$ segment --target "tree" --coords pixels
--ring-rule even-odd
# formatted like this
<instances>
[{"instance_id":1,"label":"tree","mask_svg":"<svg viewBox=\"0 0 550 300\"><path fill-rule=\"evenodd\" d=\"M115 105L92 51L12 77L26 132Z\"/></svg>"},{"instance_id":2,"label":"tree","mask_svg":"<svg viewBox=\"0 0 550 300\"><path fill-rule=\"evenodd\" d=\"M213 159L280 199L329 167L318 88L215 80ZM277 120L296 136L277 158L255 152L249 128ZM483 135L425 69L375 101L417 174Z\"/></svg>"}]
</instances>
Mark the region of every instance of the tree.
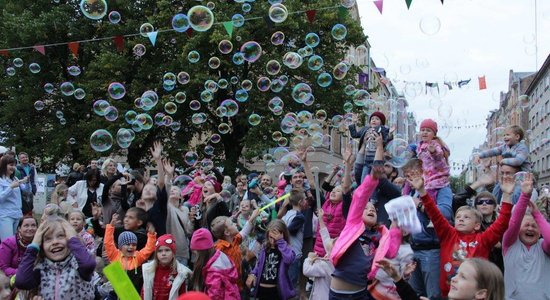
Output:
<instances>
[{"instance_id":1,"label":"tree","mask_svg":"<svg viewBox=\"0 0 550 300\"><path fill-rule=\"evenodd\" d=\"M15 57L22 58L25 63L13 76L5 75L0 77L0 123L4 144L17 147L43 159L43 169L53 169L56 162L65 160L86 161L91 158L120 151L116 141L110 151L99 153L89 147L89 137L96 129L104 128L114 135L121 128L133 128L125 121L124 114L130 110L149 114L154 121L161 111L182 126L154 126L150 129L137 132L127 152L131 167L140 167L149 147L155 139L164 139L167 150L173 159L183 164L182 153L192 150L205 157L202 149L209 142L215 149L213 159L222 163L230 175L240 164L240 158L250 159L275 146L270 133L280 129L280 120L285 115L274 115L268 108L268 101L278 95L284 102L284 112L324 109L330 116L342 111L342 106L349 97L344 92L344 86L355 83L359 68L352 66L343 80L333 79L332 85L324 89L316 84L317 76L324 71L331 73L334 66L343 60L350 45L361 45L365 38L359 24L335 7L341 2L333 0L307 1L288 1L284 3L290 14L284 23L266 22L270 5L264 1L251 3L252 9L248 14L242 11L243 4L231 1L215 3L214 13L216 24L206 32L188 31L188 35L169 30L172 18L175 14L188 11L195 3L180 1L133 1L127 0L109 1L109 11L118 11L123 18L119 24L111 24L105 16L100 22L83 17L76 0L64 4L36 3L29 4L11 0L0 3L3 14L0 27L5 36L0 43L0 49L93 39L137 33L142 23L149 22L159 31L156 45L152 46L148 39L139 35L124 38L125 48L119 53L110 39L81 43L77 58L72 55L66 45L46 47L46 55L27 49L8 52L10 56L1 58L6 67L11 67ZM304 51L304 36L313 31L320 37L320 45L309 51L322 57L325 66L315 71L308 69L308 55L299 68L291 69L282 64L282 57L289 51ZM248 100L239 104L238 114L232 117L218 116L215 111L224 99L235 99L245 80L250 80L255 86L247 92ZM231 59L242 45L250 40L261 44L262 53L258 61L235 65ZM291 98L292 90L299 82L311 85L315 99L311 107L298 103ZM93 112L93 102L103 98L118 110L118 119L110 123ZM289 79L280 92L260 91L256 86L257 80L264 75L272 81L284 75ZM148 112L135 107L134 99L139 98L146 90L154 90L160 98L158 104ZM182 71L188 72L191 81L184 85L178 83L172 91L164 85L163 76L169 72L176 74ZM72 96L63 96L59 89L62 82L72 82L75 88L82 88L86 94L84 100L77 100ZM126 87L126 95L120 100L109 99L107 88L111 82L120 82ZM228 21L239 12L246 20L242 27L235 27L231 39L221 22ZM164 104L174 101L174 96L179 92L185 92L186 102L177 105L177 112L171 115L164 111ZM211 144L209 138L222 122L229 125L229 133L221 135L221 143ZM338 23L345 24L348 33L344 40L338 41L331 36L331 28ZM204 93L207 80L218 83L222 79L229 81L228 88ZM271 60L276 60L282 65L280 73L273 75L266 74L266 64ZM221 54L217 46L223 39L232 41L233 51L229 54ZM271 44L271 34L279 30L286 35L284 44L278 46ZM134 56L132 50L136 44L144 44L147 52L141 57ZM261 115L261 123L254 127L247 121L252 112ZM315 21L310 24L303 12L310 9L318 9ZM187 57L190 51L198 51L201 57L198 63L190 63ZM189 108L190 101L201 99L201 92L204 97L199 110L194 111ZM196 113L204 113L206 121L198 125L191 122ZM42 67L38 74L31 73L27 67L33 61ZM208 67L210 57L219 57L220 65L216 69ZM69 66L78 66L83 72L77 76L71 76L68 71ZM45 109L38 111L33 107L37 99L45 102ZM51 82L56 88L52 94L45 92L43 86ZM65 122L56 116L60 111ZM236 78L237 84L231 84L231 78Z\"/></svg>"}]
</instances>

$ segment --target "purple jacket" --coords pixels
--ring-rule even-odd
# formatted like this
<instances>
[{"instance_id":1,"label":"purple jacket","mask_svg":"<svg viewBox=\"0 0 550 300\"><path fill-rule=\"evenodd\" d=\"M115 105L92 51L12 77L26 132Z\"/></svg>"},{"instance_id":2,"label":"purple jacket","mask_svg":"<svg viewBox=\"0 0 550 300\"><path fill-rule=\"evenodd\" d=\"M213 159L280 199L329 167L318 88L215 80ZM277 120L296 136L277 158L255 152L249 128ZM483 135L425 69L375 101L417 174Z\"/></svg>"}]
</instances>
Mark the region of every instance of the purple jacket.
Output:
<instances>
[{"instance_id":1,"label":"purple jacket","mask_svg":"<svg viewBox=\"0 0 550 300\"><path fill-rule=\"evenodd\" d=\"M280 298L284 300L292 298L296 296L296 294L290 281L290 278L288 274L288 269L290 265L295 259L295 253L289 245L284 239L277 240L277 245L278 249L281 253L282 257L282 261L279 267L277 280L278 280L277 288ZM250 272L256 276L254 295L255 298L258 291L261 275L262 275L266 257L266 252L264 247L260 252L258 258L255 268Z\"/></svg>"},{"instance_id":2,"label":"purple jacket","mask_svg":"<svg viewBox=\"0 0 550 300\"><path fill-rule=\"evenodd\" d=\"M20 245L17 240L16 236L12 236L4 240L0 246L0 268L9 278L17 273L17 268L26 249L26 247Z\"/></svg>"}]
</instances>

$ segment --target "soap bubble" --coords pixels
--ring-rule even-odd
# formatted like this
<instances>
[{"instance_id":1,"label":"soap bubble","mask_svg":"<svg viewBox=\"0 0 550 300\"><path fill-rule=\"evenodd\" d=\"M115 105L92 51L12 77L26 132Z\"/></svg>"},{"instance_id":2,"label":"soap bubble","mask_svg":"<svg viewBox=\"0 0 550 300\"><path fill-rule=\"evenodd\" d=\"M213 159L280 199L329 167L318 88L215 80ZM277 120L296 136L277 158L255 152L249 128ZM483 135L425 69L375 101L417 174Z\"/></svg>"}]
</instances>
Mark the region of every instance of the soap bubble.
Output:
<instances>
[{"instance_id":1,"label":"soap bubble","mask_svg":"<svg viewBox=\"0 0 550 300\"><path fill-rule=\"evenodd\" d=\"M217 57L211 57L208 62L208 66L212 69L218 69L221 64L221 62L219 58Z\"/></svg>"},{"instance_id":2,"label":"soap bubble","mask_svg":"<svg viewBox=\"0 0 550 300\"><path fill-rule=\"evenodd\" d=\"M272 134L272 140L277 142L278 141L283 137L282 133L279 131L274 131Z\"/></svg>"},{"instance_id":3,"label":"soap bubble","mask_svg":"<svg viewBox=\"0 0 550 300\"><path fill-rule=\"evenodd\" d=\"M64 118L64 114L61 110L57 110L59 111L56 111L56 116L58 119L62 119Z\"/></svg>"},{"instance_id":4,"label":"soap bubble","mask_svg":"<svg viewBox=\"0 0 550 300\"><path fill-rule=\"evenodd\" d=\"M311 70L316 71L320 69L324 64L324 62L321 56L316 55L312 55L308 60L308 68Z\"/></svg>"},{"instance_id":5,"label":"soap bubble","mask_svg":"<svg viewBox=\"0 0 550 300\"><path fill-rule=\"evenodd\" d=\"M269 18L275 23L281 23L285 21L287 19L288 15L288 11L286 7L282 4L278 3L273 5L269 8L268 14Z\"/></svg>"},{"instance_id":6,"label":"soap bubble","mask_svg":"<svg viewBox=\"0 0 550 300\"><path fill-rule=\"evenodd\" d=\"M231 117L236 116L239 110L239 105L234 100L230 99L227 99L221 102L220 107L224 107L225 109L225 116L227 117Z\"/></svg>"},{"instance_id":7,"label":"soap bubble","mask_svg":"<svg viewBox=\"0 0 550 300\"><path fill-rule=\"evenodd\" d=\"M24 63L22 59L20 58L15 58L13 61L13 65L18 68L22 67Z\"/></svg>"},{"instance_id":8,"label":"soap bubble","mask_svg":"<svg viewBox=\"0 0 550 300\"><path fill-rule=\"evenodd\" d=\"M355 105L361 107L365 105L370 98L370 94L365 90L361 89L355 91L352 98Z\"/></svg>"},{"instance_id":9,"label":"soap bubble","mask_svg":"<svg viewBox=\"0 0 550 300\"><path fill-rule=\"evenodd\" d=\"M252 41L250 41L245 43L241 46L240 51L243 55L244 59L245 60L251 63L252 63L258 60L262 54L262 49L258 42Z\"/></svg>"},{"instance_id":10,"label":"soap bubble","mask_svg":"<svg viewBox=\"0 0 550 300\"><path fill-rule=\"evenodd\" d=\"M283 56L283 64L288 67L292 69L296 69L302 65L303 59L298 53L289 51Z\"/></svg>"},{"instance_id":11,"label":"soap bubble","mask_svg":"<svg viewBox=\"0 0 550 300\"><path fill-rule=\"evenodd\" d=\"M80 9L84 16L90 19L94 20L98 20L104 17L107 13L107 4L106 0L81 0L80 5Z\"/></svg>"},{"instance_id":12,"label":"soap bubble","mask_svg":"<svg viewBox=\"0 0 550 300\"><path fill-rule=\"evenodd\" d=\"M194 50L189 52L187 57L189 62L194 63L198 62L200 59L200 53Z\"/></svg>"},{"instance_id":13,"label":"soap bubble","mask_svg":"<svg viewBox=\"0 0 550 300\"><path fill-rule=\"evenodd\" d=\"M69 139L69 143L74 145L75 143L76 145L76 139L72 137Z\"/></svg>"},{"instance_id":14,"label":"soap bubble","mask_svg":"<svg viewBox=\"0 0 550 300\"><path fill-rule=\"evenodd\" d=\"M210 142L214 143L215 144L219 143L221 140L221 136L219 134L215 133L210 137Z\"/></svg>"},{"instance_id":15,"label":"soap bubble","mask_svg":"<svg viewBox=\"0 0 550 300\"><path fill-rule=\"evenodd\" d=\"M39 64L37 63L32 63L29 65L29 69L31 73L36 74L40 72L41 70L41 68Z\"/></svg>"},{"instance_id":16,"label":"soap bubble","mask_svg":"<svg viewBox=\"0 0 550 300\"><path fill-rule=\"evenodd\" d=\"M180 84L184 85L188 83L190 80L190 76L187 72L181 71L183 72L179 72L177 76L177 80Z\"/></svg>"},{"instance_id":17,"label":"soap bubble","mask_svg":"<svg viewBox=\"0 0 550 300\"><path fill-rule=\"evenodd\" d=\"M113 11L109 13L108 17L109 21L113 24L118 24L121 20L121 16L119 12L117 11Z\"/></svg>"},{"instance_id":18,"label":"soap bubble","mask_svg":"<svg viewBox=\"0 0 550 300\"><path fill-rule=\"evenodd\" d=\"M242 27L244 25L245 19L243 15L239 14L236 14L232 16L232 18L233 26L237 28Z\"/></svg>"},{"instance_id":19,"label":"soap bubble","mask_svg":"<svg viewBox=\"0 0 550 300\"><path fill-rule=\"evenodd\" d=\"M250 125L255 126L259 125L261 123L261 119L260 115L254 113L249 116L248 121Z\"/></svg>"},{"instance_id":20,"label":"soap bubble","mask_svg":"<svg viewBox=\"0 0 550 300\"><path fill-rule=\"evenodd\" d=\"M412 153L408 148L408 143L405 139L395 138L388 143L385 150L391 157L387 162L396 168L400 168L404 166L412 157Z\"/></svg>"},{"instance_id":21,"label":"soap bubble","mask_svg":"<svg viewBox=\"0 0 550 300\"><path fill-rule=\"evenodd\" d=\"M217 84L220 89L225 89L227 88L229 83L228 82L226 79L222 78L218 81L218 83Z\"/></svg>"},{"instance_id":22,"label":"soap bubble","mask_svg":"<svg viewBox=\"0 0 550 300\"><path fill-rule=\"evenodd\" d=\"M223 54L229 54L233 49L233 44L228 40L221 40L218 45L218 50Z\"/></svg>"},{"instance_id":23,"label":"soap bubble","mask_svg":"<svg viewBox=\"0 0 550 300\"><path fill-rule=\"evenodd\" d=\"M278 31L274 33L273 33L271 37L271 43L274 45L279 45L283 44L285 39L285 35L283 32L279 31Z\"/></svg>"},{"instance_id":24,"label":"soap bubble","mask_svg":"<svg viewBox=\"0 0 550 300\"><path fill-rule=\"evenodd\" d=\"M50 94L53 93L54 89L54 85L50 83L46 83L44 86L44 88L45 92Z\"/></svg>"},{"instance_id":25,"label":"soap bubble","mask_svg":"<svg viewBox=\"0 0 550 300\"><path fill-rule=\"evenodd\" d=\"M190 25L195 31L202 32L209 30L212 26L214 22L214 16L212 12L208 7L198 5L193 7L188 11L187 15Z\"/></svg>"},{"instance_id":26,"label":"soap bubble","mask_svg":"<svg viewBox=\"0 0 550 300\"><path fill-rule=\"evenodd\" d=\"M346 76L349 69L349 68L345 63L341 62L340 61L333 69L333 75L334 79L341 80Z\"/></svg>"},{"instance_id":27,"label":"soap bubble","mask_svg":"<svg viewBox=\"0 0 550 300\"><path fill-rule=\"evenodd\" d=\"M107 108L111 105L105 100L101 100L94 101L93 108L94 113L95 113L100 116L105 116Z\"/></svg>"},{"instance_id":28,"label":"soap bubble","mask_svg":"<svg viewBox=\"0 0 550 300\"><path fill-rule=\"evenodd\" d=\"M319 73L317 80L317 84L322 87L327 87L331 85L332 83L332 77L329 73L325 72L324 72L320 74Z\"/></svg>"},{"instance_id":29,"label":"soap bubble","mask_svg":"<svg viewBox=\"0 0 550 300\"><path fill-rule=\"evenodd\" d=\"M299 84L295 85L293 89L291 94L293 99L298 103L303 103L307 101L312 95L312 90L310 86L308 84L304 83L297 83Z\"/></svg>"},{"instance_id":30,"label":"soap bubble","mask_svg":"<svg viewBox=\"0 0 550 300\"><path fill-rule=\"evenodd\" d=\"M198 160L198 155L196 152L192 151L187 151L184 156L184 160L187 165L191 166L195 165L195 164Z\"/></svg>"},{"instance_id":31,"label":"soap bubble","mask_svg":"<svg viewBox=\"0 0 550 300\"><path fill-rule=\"evenodd\" d=\"M434 35L438 33L441 27L441 24L440 19L434 16L427 16L422 18L419 24L419 26L422 32L427 35L430 36Z\"/></svg>"},{"instance_id":32,"label":"soap bubble","mask_svg":"<svg viewBox=\"0 0 550 300\"><path fill-rule=\"evenodd\" d=\"M63 95L66 96L72 96L74 92L75 88L73 84L70 82L65 82L61 84L60 89Z\"/></svg>"},{"instance_id":33,"label":"soap bubble","mask_svg":"<svg viewBox=\"0 0 550 300\"><path fill-rule=\"evenodd\" d=\"M44 109L45 107L45 103L43 101L39 100L34 103L34 108L38 111L40 111Z\"/></svg>"},{"instance_id":34,"label":"soap bubble","mask_svg":"<svg viewBox=\"0 0 550 300\"><path fill-rule=\"evenodd\" d=\"M86 94L84 90L82 88L78 88L74 91L73 95L77 100L81 100L85 98Z\"/></svg>"},{"instance_id":35,"label":"soap bubble","mask_svg":"<svg viewBox=\"0 0 550 300\"><path fill-rule=\"evenodd\" d=\"M210 156L212 156L214 154L215 148L211 145L206 145L204 148L204 153Z\"/></svg>"},{"instance_id":36,"label":"soap bubble","mask_svg":"<svg viewBox=\"0 0 550 300\"><path fill-rule=\"evenodd\" d=\"M133 54L138 57L139 57L143 56L146 52L146 47L142 44L136 44L133 48Z\"/></svg>"},{"instance_id":37,"label":"soap bubble","mask_svg":"<svg viewBox=\"0 0 550 300\"><path fill-rule=\"evenodd\" d=\"M289 117L284 117L281 121L281 131L287 134L293 133L298 125L298 124L295 118Z\"/></svg>"},{"instance_id":38,"label":"soap bubble","mask_svg":"<svg viewBox=\"0 0 550 300\"><path fill-rule=\"evenodd\" d=\"M243 64L245 60L244 57L243 53L239 52L235 52L232 58L232 60L235 65L239 65Z\"/></svg>"},{"instance_id":39,"label":"soap bubble","mask_svg":"<svg viewBox=\"0 0 550 300\"><path fill-rule=\"evenodd\" d=\"M11 67L8 67L6 70L7 75L12 76L14 76L16 72L15 68Z\"/></svg>"},{"instance_id":40,"label":"soap bubble","mask_svg":"<svg viewBox=\"0 0 550 300\"><path fill-rule=\"evenodd\" d=\"M306 35L305 40L306 45L307 45L313 48L319 45L320 40L319 36L315 33L311 32Z\"/></svg>"},{"instance_id":41,"label":"soap bubble","mask_svg":"<svg viewBox=\"0 0 550 300\"><path fill-rule=\"evenodd\" d=\"M90 137L90 145L94 151L99 152L103 152L108 150L112 147L113 143L113 138L111 134L107 130L103 129L99 129L92 133Z\"/></svg>"},{"instance_id":42,"label":"soap bubble","mask_svg":"<svg viewBox=\"0 0 550 300\"><path fill-rule=\"evenodd\" d=\"M275 60L270 60L266 65L266 70L269 75L275 75L279 73L281 68L281 66L279 62Z\"/></svg>"},{"instance_id":43,"label":"soap bubble","mask_svg":"<svg viewBox=\"0 0 550 300\"><path fill-rule=\"evenodd\" d=\"M200 109L201 107L201 105L199 101L197 100L192 100L189 104L190 109L194 111L196 111Z\"/></svg>"},{"instance_id":44,"label":"soap bubble","mask_svg":"<svg viewBox=\"0 0 550 300\"><path fill-rule=\"evenodd\" d=\"M271 85L271 80L268 78L263 76L259 78L257 82L257 86L258 90L262 91L263 92L268 91Z\"/></svg>"},{"instance_id":45,"label":"soap bubble","mask_svg":"<svg viewBox=\"0 0 550 300\"><path fill-rule=\"evenodd\" d=\"M125 114L125 121L129 124L131 125L132 124L135 122L137 114L136 112L132 110L128 110Z\"/></svg>"},{"instance_id":46,"label":"soap bubble","mask_svg":"<svg viewBox=\"0 0 550 300\"><path fill-rule=\"evenodd\" d=\"M163 76L163 83L169 85L175 85L176 83L177 78L175 74L171 72L166 72Z\"/></svg>"},{"instance_id":47,"label":"soap bubble","mask_svg":"<svg viewBox=\"0 0 550 300\"><path fill-rule=\"evenodd\" d=\"M203 123L206 122L207 118L206 114L204 113L197 113L193 114L191 119L193 124L198 125Z\"/></svg>"},{"instance_id":48,"label":"soap bubble","mask_svg":"<svg viewBox=\"0 0 550 300\"><path fill-rule=\"evenodd\" d=\"M341 5L346 8L352 8L354 5L356 1L354 0L341 0Z\"/></svg>"},{"instance_id":49,"label":"soap bubble","mask_svg":"<svg viewBox=\"0 0 550 300\"><path fill-rule=\"evenodd\" d=\"M158 102L158 96L156 92L151 90L147 90L149 91L146 91L142 94L141 99L142 102L145 107L149 107L149 109L155 106Z\"/></svg>"},{"instance_id":50,"label":"soap bubble","mask_svg":"<svg viewBox=\"0 0 550 300\"><path fill-rule=\"evenodd\" d=\"M241 7L243 12L250 12L251 8L251 5L248 3L243 3L242 7Z\"/></svg>"},{"instance_id":51,"label":"soap bubble","mask_svg":"<svg viewBox=\"0 0 550 300\"><path fill-rule=\"evenodd\" d=\"M153 32L154 30L154 26L152 24L148 23L143 23L140 27L140 32L141 36L145 37L149 37L148 36L147 34Z\"/></svg>"},{"instance_id":52,"label":"soap bubble","mask_svg":"<svg viewBox=\"0 0 550 300\"><path fill-rule=\"evenodd\" d=\"M145 113L143 113L136 116L136 122L134 122L139 124L141 129L144 130L148 130L152 128L154 123L152 118L149 114Z\"/></svg>"},{"instance_id":53,"label":"soap bubble","mask_svg":"<svg viewBox=\"0 0 550 300\"><path fill-rule=\"evenodd\" d=\"M177 32L184 32L188 30L190 26L189 21L187 15L183 14L176 14L172 19L172 28Z\"/></svg>"},{"instance_id":54,"label":"soap bubble","mask_svg":"<svg viewBox=\"0 0 550 300\"><path fill-rule=\"evenodd\" d=\"M114 120L118 119L118 110L113 106L108 106L105 110L105 114L104 116L107 121L116 121Z\"/></svg>"},{"instance_id":55,"label":"soap bubble","mask_svg":"<svg viewBox=\"0 0 550 300\"><path fill-rule=\"evenodd\" d=\"M77 76L81 74L81 69L77 66L71 66L67 68L67 73L68 71L69 75L73 76Z\"/></svg>"},{"instance_id":56,"label":"soap bubble","mask_svg":"<svg viewBox=\"0 0 550 300\"><path fill-rule=\"evenodd\" d=\"M344 25L340 24L335 24L337 25L334 25L331 31L332 37L336 40L344 40L347 34L347 29Z\"/></svg>"},{"instance_id":57,"label":"soap bubble","mask_svg":"<svg viewBox=\"0 0 550 300\"><path fill-rule=\"evenodd\" d=\"M118 100L124 97L126 92L124 85L118 82L113 82L109 85L108 90L109 96L113 99Z\"/></svg>"},{"instance_id":58,"label":"soap bubble","mask_svg":"<svg viewBox=\"0 0 550 300\"><path fill-rule=\"evenodd\" d=\"M222 134L225 134L229 133L230 129L230 126L226 123L220 123L218 126L218 132Z\"/></svg>"},{"instance_id":59,"label":"soap bubble","mask_svg":"<svg viewBox=\"0 0 550 300\"><path fill-rule=\"evenodd\" d=\"M284 103L281 98L276 96L271 99L268 104L268 108L272 111L275 109L280 107L281 109L284 107Z\"/></svg>"},{"instance_id":60,"label":"soap bubble","mask_svg":"<svg viewBox=\"0 0 550 300\"><path fill-rule=\"evenodd\" d=\"M240 102L246 102L248 99L248 93L247 91L243 89L240 89L235 92L235 99Z\"/></svg>"},{"instance_id":61,"label":"soap bubble","mask_svg":"<svg viewBox=\"0 0 550 300\"><path fill-rule=\"evenodd\" d=\"M175 114L177 111L177 105L173 102L167 102L164 107L166 113L171 114Z\"/></svg>"}]
</instances>

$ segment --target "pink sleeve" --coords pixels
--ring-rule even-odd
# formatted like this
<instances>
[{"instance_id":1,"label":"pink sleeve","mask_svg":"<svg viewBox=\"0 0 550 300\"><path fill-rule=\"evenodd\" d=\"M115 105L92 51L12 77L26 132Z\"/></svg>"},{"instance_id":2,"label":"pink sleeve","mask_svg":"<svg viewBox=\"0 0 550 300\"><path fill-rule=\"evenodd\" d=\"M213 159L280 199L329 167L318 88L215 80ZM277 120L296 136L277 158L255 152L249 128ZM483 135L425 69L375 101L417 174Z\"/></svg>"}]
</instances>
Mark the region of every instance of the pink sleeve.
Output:
<instances>
[{"instance_id":1,"label":"pink sleeve","mask_svg":"<svg viewBox=\"0 0 550 300\"><path fill-rule=\"evenodd\" d=\"M352 202L350 206L346 223L350 223L353 224L362 222L362 215L365 208L372 194L376 188L378 184L378 179L373 178L372 175L368 175L358 188L354 192L352 198Z\"/></svg>"},{"instance_id":2,"label":"pink sleeve","mask_svg":"<svg viewBox=\"0 0 550 300\"><path fill-rule=\"evenodd\" d=\"M389 234L390 234L388 251L386 255L386 257L392 259L396 257L398 253L402 240L401 230L398 228L391 228Z\"/></svg>"},{"instance_id":3,"label":"pink sleeve","mask_svg":"<svg viewBox=\"0 0 550 300\"><path fill-rule=\"evenodd\" d=\"M503 255L506 255L507 250L511 246L517 241L520 227L523 218L531 195L526 195L528 194L521 193L520 197L513 210L511 218L509 224L508 228L504 234L502 243L503 249Z\"/></svg>"},{"instance_id":4,"label":"pink sleeve","mask_svg":"<svg viewBox=\"0 0 550 300\"><path fill-rule=\"evenodd\" d=\"M534 213L533 211L533 216L538 226L540 231L543 238L543 242L542 245L543 251L548 255L546 256L550 256L550 225L539 211L535 211Z\"/></svg>"}]
</instances>

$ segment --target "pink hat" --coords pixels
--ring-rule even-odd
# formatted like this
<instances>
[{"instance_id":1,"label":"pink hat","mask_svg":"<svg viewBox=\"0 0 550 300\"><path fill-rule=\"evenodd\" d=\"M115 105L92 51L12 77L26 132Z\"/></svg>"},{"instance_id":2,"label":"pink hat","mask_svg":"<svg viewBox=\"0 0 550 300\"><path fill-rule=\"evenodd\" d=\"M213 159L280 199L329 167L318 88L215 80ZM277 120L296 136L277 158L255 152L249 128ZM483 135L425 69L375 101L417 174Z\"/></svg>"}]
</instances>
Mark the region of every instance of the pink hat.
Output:
<instances>
[{"instance_id":1,"label":"pink hat","mask_svg":"<svg viewBox=\"0 0 550 300\"><path fill-rule=\"evenodd\" d=\"M195 291L191 291L181 295L177 300L211 300L211 299L207 294L200 292Z\"/></svg>"},{"instance_id":2,"label":"pink hat","mask_svg":"<svg viewBox=\"0 0 550 300\"><path fill-rule=\"evenodd\" d=\"M157 251L161 246L165 246L171 249L171 251L175 253L176 251L176 242L174 238L171 234L164 234L158 238L155 247Z\"/></svg>"},{"instance_id":3,"label":"pink hat","mask_svg":"<svg viewBox=\"0 0 550 300\"><path fill-rule=\"evenodd\" d=\"M435 135L437 135L438 127L437 129L437 124L434 120L430 119L426 119L422 121L420 125L420 129L424 128L428 128L432 130L433 131Z\"/></svg>"},{"instance_id":4,"label":"pink hat","mask_svg":"<svg viewBox=\"0 0 550 300\"><path fill-rule=\"evenodd\" d=\"M205 250L210 249L214 246L212 234L211 235L210 231L204 228L200 228L194 232L191 239L190 246L191 250Z\"/></svg>"}]
</instances>

